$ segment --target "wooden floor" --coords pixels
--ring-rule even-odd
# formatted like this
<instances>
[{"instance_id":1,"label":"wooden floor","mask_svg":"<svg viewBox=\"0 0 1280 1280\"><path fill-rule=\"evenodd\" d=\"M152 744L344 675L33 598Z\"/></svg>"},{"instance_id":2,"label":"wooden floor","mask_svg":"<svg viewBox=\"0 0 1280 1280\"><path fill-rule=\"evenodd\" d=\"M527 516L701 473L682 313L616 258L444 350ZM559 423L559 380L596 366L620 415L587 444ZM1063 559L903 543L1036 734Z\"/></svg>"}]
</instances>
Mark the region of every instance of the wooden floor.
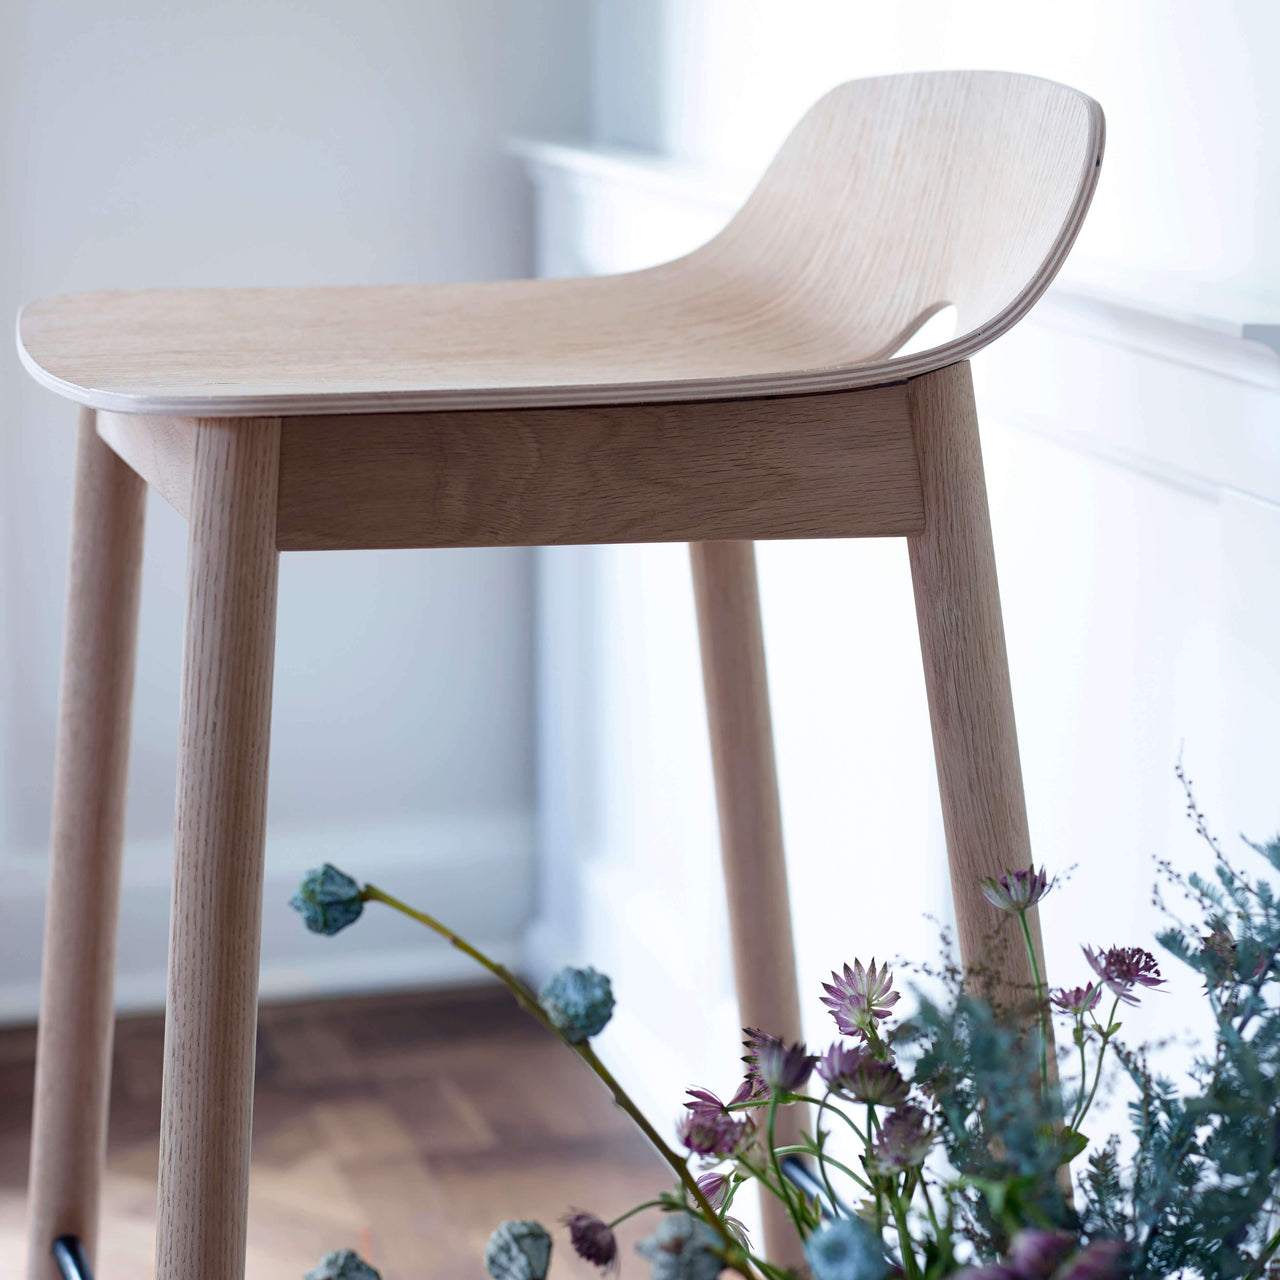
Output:
<instances>
[{"instance_id":1,"label":"wooden floor","mask_svg":"<svg viewBox=\"0 0 1280 1280\"><path fill-rule=\"evenodd\" d=\"M571 1205L613 1216L668 1185L669 1174L583 1066L495 989L477 989L263 1007L260 1020L247 1275L250 1280L298 1280L327 1249L357 1247L390 1280L485 1276L482 1259L487 1234L503 1218L534 1217L553 1230L557 1279L599 1275L573 1255L557 1219ZM122 1019L117 1030L108 1166L98 1280L145 1280L152 1271L163 1025L159 1016ZM0 1028L0 1275L24 1275L23 1217L35 1030ZM620 1227L624 1274L648 1274L632 1245L651 1228L647 1214Z\"/></svg>"}]
</instances>

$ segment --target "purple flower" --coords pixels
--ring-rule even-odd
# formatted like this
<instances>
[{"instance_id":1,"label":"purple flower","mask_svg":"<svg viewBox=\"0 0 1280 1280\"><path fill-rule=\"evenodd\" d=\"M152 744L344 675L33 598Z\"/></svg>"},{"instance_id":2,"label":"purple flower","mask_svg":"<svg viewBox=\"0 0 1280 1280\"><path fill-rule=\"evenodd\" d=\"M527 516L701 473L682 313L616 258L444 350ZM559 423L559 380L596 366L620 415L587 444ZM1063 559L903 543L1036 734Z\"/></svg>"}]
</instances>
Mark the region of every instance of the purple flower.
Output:
<instances>
[{"instance_id":1,"label":"purple flower","mask_svg":"<svg viewBox=\"0 0 1280 1280\"><path fill-rule=\"evenodd\" d=\"M910 1088L895 1064L879 1060L870 1052L837 1044L830 1047L819 1064L818 1071L831 1090L839 1096L874 1105L896 1106L906 1101Z\"/></svg>"},{"instance_id":2,"label":"purple flower","mask_svg":"<svg viewBox=\"0 0 1280 1280\"><path fill-rule=\"evenodd\" d=\"M1026 1229L1019 1232L1012 1240L1006 1261L1024 1280L1048 1280L1063 1260L1078 1244L1077 1238L1063 1231L1040 1229Z\"/></svg>"},{"instance_id":3,"label":"purple flower","mask_svg":"<svg viewBox=\"0 0 1280 1280\"><path fill-rule=\"evenodd\" d=\"M560 1219L562 1223L568 1228L572 1247L579 1257L610 1272L617 1269L618 1247L616 1237L608 1224L594 1214L574 1209Z\"/></svg>"},{"instance_id":4,"label":"purple flower","mask_svg":"<svg viewBox=\"0 0 1280 1280\"><path fill-rule=\"evenodd\" d=\"M1132 994L1135 986L1153 988L1164 985L1155 958L1146 950L1136 947L1113 947L1104 952L1095 953L1092 948L1084 947L1083 951L1088 962L1105 986L1124 1003L1137 1006L1139 1000Z\"/></svg>"},{"instance_id":5,"label":"purple flower","mask_svg":"<svg viewBox=\"0 0 1280 1280\"><path fill-rule=\"evenodd\" d=\"M1060 988L1051 993L1051 1002L1054 1007L1073 1016L1079 1016L1094 1009L1100 1001L1102 987L1089 982L1085 987L1078 987L1070 989Z\"/></svg>"},{"instance_id":6,"label":"purple flower","mask_svg":"<svg viewBox=\"0 0 1280 1280\"><path fill-rule=\"evenodd\" d=\"M749 1077L744 1080L728 1103L722 1102L714 1092L704 1089L690 1089L685 1092L692 1100L684 1104L689 1111L706 1117L717 1118L731 1113L729 1109L762 1096L757 1086L758 1082Z\"/></svg>"},{"instance_id":7,"label":"purple flower","mask_svg":"<svg viewBox=\"0 0 1280 1280\"><path fill-rule=\"evenodd\" d=\"M726 1157L738 1150L754 1128L749 1120L738 1120L723 1112L717 1115L705 1109L689 1110L679 1123L678 1136L682 1144L695 1154L705 1156Z\"/></svg>"},{"instance_id":8,"label":"purple flower","mask_svg":"<svg viewBox=\"0 0 1280 1280\"><path fill-rule=\"evenodd\" d=\"M879 1134L867 1159L868 1170L877 1175L890 1176L922 1164L933 1142L933 1134L927 1123L928 1117L923 1109L910 1103L896 1108L887 1115L881 1125Z\"/></svg>"},{"instance_id":9,"label":"purple flower","mask_svg":"<svg viewBox=\"0 0 1280 1280\"><path fill-rule=\"evenodd\" d=\"M846 964L842 973L832 972L832 982L823 984L826 995L821 1000L829 1008L841 1033L869 1038L875 1031L877 1021L888 1018L890 1009L900 998L899 993L892 991L892 975L886 964L878 970L873 957L870 968L864 968L860 960L855 960L853 968Z\"/></svg>"},{"instance_id":10,"label":"purple flower","mask_svg":"<svg viewBox=\"0 0 1280 1280\"><path fill-rule=\"evenodd\" d=\"M988 901L999 910L1019 915L1034 906L1054 887L1054 882L1049 881L1043 868L1037 872L1033 864L1026 870L1016 870L999 876L979 879L979 887Z\"/></svg>"},{"instance_id":11,"label":"purple flower","mask_svg":"<svg viewBox=\"0 0 1280 1280\"><path fill-rule=\"evenodd\" d=\"M808 1053L803 1043L799 1042L791 1045L756 1028L745 1028L744 1033L745 1061L748 1081L759 1085L766 1094L794 1092L804 1086L812 1072L816 1059Z\"/></svg>"},{"instance_id":12,"label":"purple flower","mask_svg":"<svg viewBox=\"0 0 1280 1280\"><path fill-rule=\"evenodd\" d=\"M1120 1280L1129 1273L1126 1263L1128 1250L1124 1242L1119 1240L1096 1240L1069 1260L1056 1274L1056 1280Z\"/></svg>"},{"instance_id":13,"label":"purple flower","mask_svg":"<svg viewBox=\"0 0 1280 1280\"><path fill-rule=\"evenodd\" d=\"M697 1185L713 1208L719 1213L725 1206L731 1189L731 1183L729 1177L722 1173L712 1171L697 1179Z\"/></svg>"}]
</instances>

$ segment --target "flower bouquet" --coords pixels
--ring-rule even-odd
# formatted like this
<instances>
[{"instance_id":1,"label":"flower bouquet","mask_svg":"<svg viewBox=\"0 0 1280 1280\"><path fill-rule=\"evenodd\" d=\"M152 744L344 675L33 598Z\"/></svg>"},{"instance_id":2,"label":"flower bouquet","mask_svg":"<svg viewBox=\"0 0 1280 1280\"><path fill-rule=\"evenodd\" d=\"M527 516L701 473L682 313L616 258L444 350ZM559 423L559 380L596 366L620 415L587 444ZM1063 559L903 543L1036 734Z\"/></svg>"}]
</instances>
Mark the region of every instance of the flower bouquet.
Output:
<instances>
[{"instance_id":1,"label":"flower bouquet","mask_svg":"<svg viewBox=\"0 0 1280 1280\"><path fill-rule=\"evenodd\" d=\"M591 1041L609 1022L615 1002L609 979L591 968L562 968L538 992L428 915L327 865L308 874L292 903L315 932L336 934L375 902L415 919L468 955L506 986L522 1008L582 1059L671 1168L671 1183L644 1203L611 1215L573 1209L561 1220L575 1253L608 1272L620 1267L614 1227L636 1213L654 1212L656 1227L638 1247L655 1280L713 1280L727 1268L747 1280L789 1280L795 1274L762 1255L732 1212L736 1198L751 1183L780 1202L800 1242L811 1280L1099 1280L1180 1276L1249 1280L1278 1274L1271 1260L1280 1247L1280 1034L1280 903L1270 882L1235 868L1206 829L1188 789L1189 810L1213 857L1212 876L1161 874L1190 904L1193 920L1171 919L1157 943L1200 978L1215 1034L1180 1086L1153 1069L1147 1049L1124 1042L1120 1014L1164 983L1155 956L1138 946L1082 947L1089 980L1069 989L1044 989L1027 920L1054 884L1040 868L1016 869L981 884L990 903L1018 920L1031 958L1034 987L1016 1007L1001 1007L990 986L946 961L906 1019L895 1017L900 996L888 965L857 961L832 974L823 997L839 1036L819 1055L758 1028L746 1028L743 1078L725 1099L706 1088L691 1089L672 1143L646 1118L596 1054ZM552 1236L536 1221L507 1221L493 1231L484 1260L494 1280L544 1280L550 1267ZM1127 1089L1131 1133L1091 1139L1088 1127L1100 1086L1110 1076ZM377 1280L377 1273L350 1250L327 1255L307 1280ZM1250 848L1280 871L1280 839ZM805 1124L798 1126L778 1124L782 1109L804 1109Z\"/></svg>"}]
</instances>

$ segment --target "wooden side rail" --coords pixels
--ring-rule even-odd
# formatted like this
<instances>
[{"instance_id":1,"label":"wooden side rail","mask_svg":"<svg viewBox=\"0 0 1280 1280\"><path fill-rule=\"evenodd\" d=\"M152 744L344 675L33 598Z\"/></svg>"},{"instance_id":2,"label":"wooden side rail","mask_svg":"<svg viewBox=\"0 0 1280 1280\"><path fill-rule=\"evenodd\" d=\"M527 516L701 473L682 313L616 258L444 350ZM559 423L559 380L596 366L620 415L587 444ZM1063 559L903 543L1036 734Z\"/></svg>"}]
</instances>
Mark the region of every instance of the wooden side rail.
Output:
<instances>
[{"instance_id":1,"label":"wooden side rail","mask_svg":"<svg viewBox=\"0 0 1280 1280\"><path fill-rule=\"evenodd\" d=\"M611 407L288 417L282 419L277 544L280 550L587 544L629 542L913 535L923 530L924 510L905 382L860 391L797 397ZM106 442L183 514L188 512L195 437L195 420L99 413L99 433Z\"/></svg>"}]
</instances>

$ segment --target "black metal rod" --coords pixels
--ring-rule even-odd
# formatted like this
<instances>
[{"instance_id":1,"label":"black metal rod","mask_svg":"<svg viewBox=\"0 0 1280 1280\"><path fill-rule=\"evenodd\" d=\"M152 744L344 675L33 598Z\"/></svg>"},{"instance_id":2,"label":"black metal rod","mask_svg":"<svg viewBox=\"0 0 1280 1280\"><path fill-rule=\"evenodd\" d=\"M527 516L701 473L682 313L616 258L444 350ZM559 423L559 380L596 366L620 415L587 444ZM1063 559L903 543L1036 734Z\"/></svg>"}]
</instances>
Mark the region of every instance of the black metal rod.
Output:
<instances>
[{"instance_id":1,"label":"black metal rod","mask_svg":"<svg viewBox=\"0 0 1280 1280\"><path fill-rule=\"evenodd\" d=\"M64 1280L93 1280L92 1271L78 1237L64 1234L53 1241L52 1254Z\"/></svg>"},{"instance_id":2,"label":"black metal rod","mask_svg":"<svg viewBox=\"0 0 1280 1280\"><path fill-rule=\"evenodd\" d=\"M780 1162L782 1171L787 1180L817 1202L820 1213L828 1220L838 1216L848 1217L853 1216L848 1206L837 1197L831 1204L831 1197L822 1181L813 1172L810 1162L801 1156L791 1154L782 1158Z\"/></svg>"}]
</instances>

